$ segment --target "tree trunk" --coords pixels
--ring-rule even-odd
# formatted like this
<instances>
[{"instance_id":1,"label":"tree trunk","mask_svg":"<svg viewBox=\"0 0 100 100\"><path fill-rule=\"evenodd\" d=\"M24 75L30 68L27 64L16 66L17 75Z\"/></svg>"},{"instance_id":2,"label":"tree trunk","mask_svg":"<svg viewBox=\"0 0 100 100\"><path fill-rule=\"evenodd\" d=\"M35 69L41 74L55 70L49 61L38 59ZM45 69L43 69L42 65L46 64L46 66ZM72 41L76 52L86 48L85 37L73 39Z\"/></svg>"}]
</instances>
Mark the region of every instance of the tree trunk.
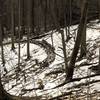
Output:
<instances>
[{"instance_id":1,"label":"tree trunk","mask_svg":"<svg viewBox=\"0 0 100 100\"><path fill-rule=\"evenodd\" d=\"M32 0L32 20L31 18L32 22L31 32L34 33L34 25L35 27L34 22L34 8L35 4L34 6L34 0Z\"/></svg>"},{"instance_id":2,"label":"tree trunk","mask_svg":"<svg viewBox=\"0 0 100 100\"><path fill-rule=\"evenodd\" d=\"M80 57L81 58L86 56L86 29L87 25L86 27L87 21L87 15L86 17L86 21L84 26L83 33L82 37L81 44ZM84 8L81 8L81 14L83 9Z\"/></svg>"},{"instance_id":3,"label":"tree trunk","mask_svg":"<svg viewBox=\"0 0 100 100\"><path fill-rule=\"evenodd\" d=\"M11 96L10 97L10 93L9 95L4 89L1 81L1 74L0 76L0 100L13 100Z\"/></svg>"},{"instance_id":4,"label":"tree trunk","mask_svg":"<svg viewBox=\"0 0 100 100\"><path fill-rule=\"evenodd\" d=\"M47 29L47 0L45 0L45 11L44 15L45 13L44 18L45 16L44 21L44 28L46 33Z\"/></svg>"},{"instance_id":5,"label":"tree trunk","mask_svg":"<svg viewBox=\"0 0 100 100\"><path fill-rule=\"evenodd\" d=\"M68 64L66 63L68 63L67 59L66 48L65 40L64 31L62 30L60 30L61 35L62 39L63 51L64 57L65 69L67 75L68 68Z\"/></svg>"},{"instance_id":6,"label":"tree trunk","mask_svg":"<svg viewBox=\"0 0 100 100\"><path fill-rule=\"evenodd\" d=\"M85 24L82 37L81 44L80 57L81 58L85 56L86 56L86 24Z\"/></svg>"},{"instance_id":7,"label":"tree trunk","mask_svg":"<svg viewBox=\"0 0 100 100\"><path fill-rule=\"evenodd\" d=\"M15 1L11 0L11 33L12 37L11 35L12 45L11 50L14 50L15 49L14 42L14 31L15 33L14 28L15 30L14 21L14 2Z\"/></svg>"},{"instance_id":8,"label":"tree trunk","mask_svg":"<svg viewBox=\"0 0 100 100\"><path fill-rule=\"evenodd\" d=\"M79 26L78 30L77 35L76 41L74 47L71 58L69 65L68 72L66 78L67 79L69 80L72 79L74 70L75 63L76 59L79 49L81 42L81 41L83 34L84 29L86 21L87 12L88 6L88 1L86 0L84 0L82 7L82 12Z\"/></svg>"},{"instance_id":9,"label":"tree trunk","mask_svg":"<svg viewBox=\"0 0 100 100\"><path fill-rule=\"evenodd\" d=\"M100 0L97 0L97 8L99 16L98 18L100 23Z\"/></svg>"},{"instance_id":10,"label":"tree trunk","mask_svg":"<svg viewBox=\"0 0 100 100\"><path fill-rule=\"evenodd\" d=\"M18 34L19 38L18 43L18 67L20 70L20 51L21 53L20 48L20 37L21 27L20 14L20 0L18 0L18 14L19 18L18 21L19 19L18 28Z\"/></svg>"},{"instance_id":11,"label":"tree trunk","mask_svg":"<svg viewBox=\"0 0 100 100\"><path fill-rule=\"evenodd\" d=\"M22 30L22 37L25 33L25 18L26 14L25 16L25 10L24 12L25 8L25 1L23 0L21 0L21 23L22 27L21 32Z\"/></svg>"},{"instance_id":12,"label":"tree trunk","mask_svg":"<svg viewBox=\"0 0 100 100\"><path fill-rule=\"evenodd\" d=\"M32 6L31 2L32 4L31 0L28 0L27 3L27 59L31 58L30 57L30 39L29 39L31 31L31 20L32 22L31 17L31 4Z\"/></svg>"},{"instance_id":13,"label":"tree trunk","mask_svg":"<svg viewBox=\"0 0 100 100\"><path fill-rule=\"evenodd\" d=\"M3 40L2 30L2 26L0 22L0 40L1 52L1 56L3 67L5 64L4 54L3 43L2 44Z\"/></svg>"},{"instance_id":14,"label":"tree trunk","mask_svg":"<svg viewBox=\"0 0 100 100\"><path fill-rule=\"evenodd\" d=\"M100 47L99 49L99 70L100 68Z\"/></svg>"}]
</instances>

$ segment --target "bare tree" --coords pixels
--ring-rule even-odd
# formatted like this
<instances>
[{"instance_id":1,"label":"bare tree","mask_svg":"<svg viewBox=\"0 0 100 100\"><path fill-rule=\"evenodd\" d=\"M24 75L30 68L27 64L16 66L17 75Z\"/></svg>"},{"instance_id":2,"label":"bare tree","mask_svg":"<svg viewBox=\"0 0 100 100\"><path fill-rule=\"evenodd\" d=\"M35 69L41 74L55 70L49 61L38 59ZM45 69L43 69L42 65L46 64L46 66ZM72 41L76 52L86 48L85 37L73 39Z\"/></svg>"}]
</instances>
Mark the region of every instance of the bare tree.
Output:
<instances>
[{"instance_id":1,"label":"bare tree","mask_svg":"<svg viewBox=\"0 0 100 100\"><path fill-rule=\"evenodd\" d=\"M86 21L87 12L88 8L88 1L86 0L83 1L82 10L80 22L78 29L76 41L74 47L71 58L69 65L68 72L66 78L67 79L69 80L72 79L74 70L74 66L75 66L76 59L79 49L81 42L81 41L83 34L84 29Z\"/></svg>"},{"instance_id":2,"label":"bare tree","mask_svg":"<svg viewBox=\"0 0 100 100\"><path fill-rule=\"evenodd\" d=\"M99 22L100 20L100 0L97 0L97 8L99 16L98 15Z\"/></svg>"},{"instance_id":3,"label":"bare tree","mask_svg":"<svg viewBox=\"0 0 100 100\"><path fill-rule=\"evenodd\" d=\"M32 22L31 17L31 11L32 13L31 9L32 11L31 4L32 6L31 2L32 4L31 0L28 0L27 3L27 59L31 58L30 57L30 39L29 39L31 31L31 20Z\"/></svg>"},{"instance_id":4,"label":"bare tree","mask_svg":"<svg viewBox=\"0 0 100 100\"><path fill-rule=\"evenodd\" d=\"M81 44L80 54L80 58L84 57L85 55L86 57L86 22L85 24L82 37Z\"/></svg>"},{"instance_id":5,"label":"bare tree","mask_svg":"<svg viewBox=\"0 0 100 100\"><path fill-rule=\"evenodd\" d=\"M3 67L5 64L4 54L3 43L3 37L2 30L2 26L0 22L0 40L1 52L1 56Z\"/></svg>"},{"instance_id":6,"label":"bare tree","mask_svg":"<svg viewBox=\"0 0 100 100\"><path fill-rule=\"evenodd\" d=\"M14 42L14 31L15 33L14 29L15 31L14 22L14 0L11 0L11 35L12 45L11 50L14 50L15 49Z\"/></svg>"},{"instance_id":7,"label":"bare tree","mask_svg":"<svg viewBox=\"0 0 100 100\"><path fill-rule=\"evenodd\" d=\"M99 49L99 70L100 68L100 47Z\"/></svg>"},{"instance_id":8,"label":"bare tree","mask_svg":"<svg viewBox=\"0 0 100 100\"><path fill-rule=\"evenodd\" d=\"M45 16L44 21L44 25L45 31L47 31L46 26L47 28L47 0L45 0L45 13L44 18Z\"/></svg>"},{"instance_id":9,"label":"bare tree","mask_svg":"<svg viewBox=\"0 0 100 100\"><path fill-rule=\"evenodd\" d=\"M10 94L9 94L4 90L1 80L1 73L0 75L0 100L13 100Z\"/></svg>"},{"instance_id":10,"label":"bare tree","mask_svg":"<svg viewBox=\"0 0 100 100\"><path fill-rule=\"evenodd\" d=\"M20 15L20 0L18 0L18 14L19 12L18 17L19 15L18 19L19 17L18 30L18 34L19 38L18 45L18 67L20 70L20 51L21 53L20 46L20 39L21 35L20 37L21 33L20 35L21 30L21 26Z\"/></svg>"},{"instance_id":11,"label":"bare tree","mask_svg":"<svg viewBox=\"0 0 100 100\"><path fill-rule=\"evenodd\" d=\"M68 65L67 62L68 64L67 58L66 49L66 45L65 40L64 31L62 30L60 30L61 35L62 39L63 50L64 58L65 68L66 74L68 70Z\"/></svg>"}]
</instances>

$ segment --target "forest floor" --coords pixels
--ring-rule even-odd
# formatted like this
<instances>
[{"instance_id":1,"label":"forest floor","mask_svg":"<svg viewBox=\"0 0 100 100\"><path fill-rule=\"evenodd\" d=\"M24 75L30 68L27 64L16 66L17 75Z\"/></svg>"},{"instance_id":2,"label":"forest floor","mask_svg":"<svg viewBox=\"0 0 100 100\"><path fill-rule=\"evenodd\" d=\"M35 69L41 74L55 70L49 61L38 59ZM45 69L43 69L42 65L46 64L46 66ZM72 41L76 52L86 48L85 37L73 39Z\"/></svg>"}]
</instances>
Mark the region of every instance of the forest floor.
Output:
<instances>
[{"instance_id":1,"label":"forest floor","mask_svg":"<svg viewBox=\"0 0 100 100\"><path fill-rule=\"evenodd\" d=\"M100 72L98 64L99 64L99 58L100 38L100 25L95 23L96 22L90 22L94 24L88 25L87 32L87 43L86 41L87 47L87 53L86 57L79 59L79 54L78 54L75 66L73 80L69 82L65 81L65 75L64 58L63 54L61 38L61 34L57 32L54 30L47 35L46 37L42 37L41 39L34 39L30 40L30 53L31 57L28 61L27 58L27 52L26 50L27 46L26 42L22 42L21 45L21 56L20 71L18 68L18 43L15 43L15 50L11 52L11 44L7 44L5 43L12 41L9 39L4 41L4 49L5 61L6 61L4 66L3 66L0 58L0 65L2 76L2 82L4 87L10 94L18 96L25 96L34 97L41 96L40 100L44 99L48 100L84 100L88 98L90 98L87 100L100 100ZM70 39L68 42L65 38L66 44L66 48L68 63L69 63L76 36L78 25L70 27ZM64 32L65 34L65 30L64 28Z\"/></svg>"}]
</instances>

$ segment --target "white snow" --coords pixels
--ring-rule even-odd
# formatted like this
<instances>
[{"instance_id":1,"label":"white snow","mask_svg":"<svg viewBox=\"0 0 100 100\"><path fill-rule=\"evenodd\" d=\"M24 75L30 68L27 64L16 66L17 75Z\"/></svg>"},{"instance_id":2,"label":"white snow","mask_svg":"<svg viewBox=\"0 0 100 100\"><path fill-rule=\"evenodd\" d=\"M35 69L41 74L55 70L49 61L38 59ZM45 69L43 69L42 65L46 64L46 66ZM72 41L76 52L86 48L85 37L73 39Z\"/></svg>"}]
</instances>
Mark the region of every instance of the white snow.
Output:
<instances>
[{"instance_id":1,"label":"white snow","mask_svg":"<svg viewBox=\"0 0 100 100\"><path fill-rule=\"evenodd\" d=\"M66 74L58 74L54 79L49 77L47 79L45 76L46 73L55 68L62 68L60 67L65 64L62 63L64 62L63 55L62 47L61 34L57 32L56 31L53 35L53 45L55 48L55 53L57 54L55 60L48 68L44 68L42 72L41 70L39 73L34 72L34 68L38 68L40 67L36 65L32 67L35 63L34 59L38 59L39 62L44 61L42 60L46 59L47 55L45 52L45 50L39 46L31 43L30 45L31 59L32 60L28 61L24 60L28 57L26 57L27 53L26 49L27 47L26 43L21 44L21 62L25 64L24 68L23 66L23 71L24 69L26 73L25 74L27 78L26 79L27 82L24 82L24 76L22 76L22 73L19 73L20 78L19 81L16 81L16 79L8 81L8 83L5 83L3 82L5 89L10 93L14 95L20 95L23 88L23 87L27 89L31 89L37 87L37 80L40 79L44 82L42 83L46 85L45 86L43 90L38 90L25 93L24 96L33 96L33 94L36 95L48 94L48 96L55 96L62 93L62 92L67 91L68 91L67 88L71 87L78 84L86 82L87 81L83 79L79 82L76 82L70 83L61 87L60 87L56 89L51 89L54 87L58 85L64 81L64 75ZM13 74L13 77L16 76L15 73L15 68L17 67L18 59L18 46L17 42L15 48L16 46L15 52L11 51L11 44L7 45L4 46L4 54L6 62L5 66L9 72L7 75L9 75ZM88 28L87 31L87 43L89 43L89 47L93 46L94 44L97 45L96 41L93 41L96 39L100 37L100 30L99 30ZM81 77L85 77L90 70L88 70L89 66L82 66L84 67L76 68L75 67L74 76L76 78ZM66 42L67 55L69 57L71 55L73 47L74 47L74 41L72 38L67 44ZM95 90L100 91L100 83L96 83L92 85L92 90ZM98 62L99 49L97 48L94 52L95 56L98 56L91 62ZM5 74L4 69L4 68L1 63L1 58L0 61L0 67L3 78L2 79L4 82L6 79L3 75ZM77 32L77 29L76 31L72 31L75 30L77 27L77 25L71 27L71 33L74 37L73 33ZM77 66L87 61L87 58L76 63ZM46 40L46 41L51 44L52 44L50 36L49 38L43 38L48 40ZM100 77L100 76L95 76L97 77L90 78L91 80L98 79L99 81ZM100 26L100 25L97 25L96 28L99 28ZM13 87L13 86L17 84L18 84L17 86ZM62 64L62 65L58 66L58 64ZM92 72L88 74L93 74ZM1 51L0 49L0 53L1 55ZM65 30L64 31L65 33Z\"/></svg>"}]
</instances>

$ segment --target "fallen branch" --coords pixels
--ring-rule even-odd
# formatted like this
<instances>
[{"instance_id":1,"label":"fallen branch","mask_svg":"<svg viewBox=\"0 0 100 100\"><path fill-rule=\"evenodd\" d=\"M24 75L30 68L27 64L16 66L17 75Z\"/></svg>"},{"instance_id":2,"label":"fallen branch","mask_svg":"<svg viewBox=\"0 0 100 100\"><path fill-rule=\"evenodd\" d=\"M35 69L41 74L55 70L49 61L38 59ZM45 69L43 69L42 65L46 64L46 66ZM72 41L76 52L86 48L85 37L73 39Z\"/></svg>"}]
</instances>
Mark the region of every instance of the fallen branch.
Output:
<instances>
[{"instance_id":1,"label":"fallen branch","mask_svg":"<svg viewBox=\"0 0 100 100\"><path fill-rule=\"evenodd\" d=\"M58 70L52 71L48 73L44 74L47 76L54 74L64 73L65 72L64 69L60 69Z\"/></svg>"},{"instance_id":2,"label":"fallen branch","mask_svg":"<svg viewBox=\"0 0 100 100\"><path fill-rule=\"evenodd\" d=\"M85 86L95 83L100 82L100 80L94 80L90 81L89 83L89 81L85 83L81 83L77 85L75 85L67 89L77 88L80 88L81 86Z\"/></svg>"},{"instance_id":3,"label":"fallen branch","mask_svg":"<svg viewBox=\"0 0 100 100\"><path fill-rule=\"evenodd\" d=\"M57 89L55 88L61 87L69 83L79 81L83 79L91 78L92 77L99 76L100 74L93 74L95 75L91 75L80 78L74 78L70 80L67 80L57 86L51 89Z\"/></svg>"},{"instance_id":4,"label":"fallen branch","mask_svg":"<svg viewBox=\"0 0 100 100\"><path fill-rule=\"evenodd\" d=\"M69 95L73 94L71 93L73 92L67 92L65 93L64 93L58 96L48 99L49 100L59 100L57 99L61 100L59 98Z\"/></svg>"}]
</instances>

